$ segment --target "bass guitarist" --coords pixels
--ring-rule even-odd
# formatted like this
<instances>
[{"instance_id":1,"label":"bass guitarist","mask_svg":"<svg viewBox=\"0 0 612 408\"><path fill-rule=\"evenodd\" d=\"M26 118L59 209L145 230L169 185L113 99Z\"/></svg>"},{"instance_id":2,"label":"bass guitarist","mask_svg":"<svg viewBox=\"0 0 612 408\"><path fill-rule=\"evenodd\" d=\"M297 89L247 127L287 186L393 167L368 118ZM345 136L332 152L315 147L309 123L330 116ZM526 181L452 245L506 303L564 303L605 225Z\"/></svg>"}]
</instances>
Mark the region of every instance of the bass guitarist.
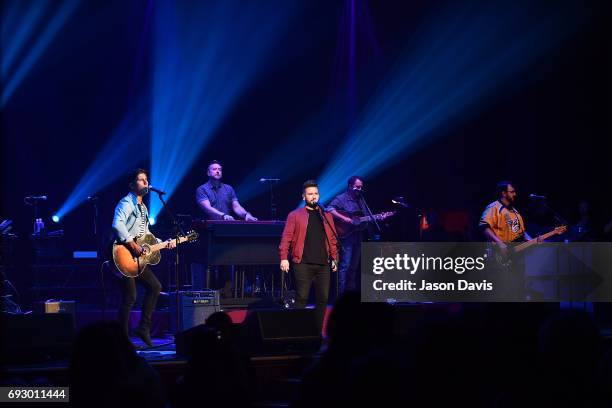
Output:
<instances>
[{"instance_id":1,"label":"bass guitarist","mask_svg":"<svg viewBox=\"0 0 612 408\"><path fill-rule=\"evenodd\" d=\"M532 240L525 229L525 225L522 217L514 205L518 194L510 181L502 181L496 185L498 199L487 206L481 216L479 226L486 240L493 243L500 255L496 257L498 261L493 267L502 272L499 288L500 293L504 298L513 300L525 298L524 269L515 264L513 268L514 274L503 273L506 269L504 262L510 254L510 243Z\"/></svg>"},{"instance_id":2,"label":"bass guitarist","mask_svg":"<svg viewBox=\"0 0 612 408\"><path fill-rule=\"evenodd\" d=\"M531 238L525 230L523 218L513 205L516 199L516 192L511 182L506 181L498 183L497 187L499 199L487 206L480 219L479 224L486 239L496 245L499 249L502 258L508 259L509 255L517 254L534 245L538 244L555 235L561 235L567 231L567 225L559 225L550 231L535 238ZM508 244L522 242L512 247L512 251L508 248Z\"/></svg>"},{"instance_id":3,"label":"bass guitarist","mask_svg":"<svg viewBox=\"0 0 612 408\"><path fill-rule=\"evenodd\" d=\"M127 179L130 191L125 197L120 200L115 209L112 226L116 237L116 241L128 248L134 257L138 257L144 253L143 247L136 242L139 237L149 233L148 211L142 199L149 192L149 184L146 169L137 169L130 172ZM150 335L152 313L156 305L157 299L161 290L161 284L148 265L136 278L121 276L122 300L118 312L118 319L125 331L129 335L129 319L131 308L135 302L137 293L136 286L137 280L145 287L145 295L142 308L140 322L134 332L147 346L152 347ZM171 240L167 244L167 248L175 248L176 242Z\"/></svg>"},{"instance_id":4,"label":"bass guitarist","mask_svg":"<svg viewBox=\"0 0 612 408\"><path fill-rule=\"evenodd\" d=\"M507 251L507 244L519 241L528 241L532 239L525 229L523 218L514 206L517 194L515 189L511 182L507 181L502 181L497 184L497 189L498 199L487 206L484 211L479 221L479 225L484 235L486 240L495 243L504 255Z\"/></svg>"}]
</instances>

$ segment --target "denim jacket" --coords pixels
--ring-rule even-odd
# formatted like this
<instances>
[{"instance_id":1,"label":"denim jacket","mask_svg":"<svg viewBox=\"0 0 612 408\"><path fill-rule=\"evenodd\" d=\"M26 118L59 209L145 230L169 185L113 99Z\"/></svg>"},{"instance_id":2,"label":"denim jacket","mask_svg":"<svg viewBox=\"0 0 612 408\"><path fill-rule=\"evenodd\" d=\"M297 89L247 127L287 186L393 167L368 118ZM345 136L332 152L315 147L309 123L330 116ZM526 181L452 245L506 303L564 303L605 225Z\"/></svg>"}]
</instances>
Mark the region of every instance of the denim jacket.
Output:
<instances>
[{"instance_id":1,"label":"denim jacket","mask_svg":"<svg viewBox=\"0 0 612 408\"><path fill-rule=\"evenodd\" d=\"M115 233L116 237L119 242L127 242L137 237L141 221L141 212L137 204L137 196L131 192L129 194L120 200L115 209L112 226ZM149 229L148 212L147 208L143 202L141 206L145 213L146 224L145 227L145 233L150 233Z\"/></svg>"}]
</instances>

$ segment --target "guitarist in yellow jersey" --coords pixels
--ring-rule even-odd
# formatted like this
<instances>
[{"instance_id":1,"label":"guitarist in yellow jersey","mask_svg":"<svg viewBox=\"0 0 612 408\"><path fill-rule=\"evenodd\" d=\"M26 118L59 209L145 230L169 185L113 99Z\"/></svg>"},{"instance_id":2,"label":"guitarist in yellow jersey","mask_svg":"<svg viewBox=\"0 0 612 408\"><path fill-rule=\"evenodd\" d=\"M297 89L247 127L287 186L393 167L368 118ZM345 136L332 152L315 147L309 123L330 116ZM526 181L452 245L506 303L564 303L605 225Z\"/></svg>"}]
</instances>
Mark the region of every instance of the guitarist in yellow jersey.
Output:
<instances>
[{"instance_id":1,"label":"guitarist in yellow jersey","mask_svg":"<svg viewBox=\"0 0 612 408\"><path fill-rule=\"evenodd\" d=\"M479 226L482 230L486 240L496 243L502 251L506 251L508 243L512 242L532 240L525 228L523 218L514 206L517 194L515 189L511 182L507 181L502 181L497 184L498 199L487 206L482 215L479 222Z\"/></svg>"},{"instance_id":2,"label":"guitarist in yellow jersey","mask_svg":"<svg viewBox=\"0 0 612 408\"><path fill-rule=\"evenodd\" d=\"M515 242L532 240L525 229L525 225L522 217L514 206L516 200L517 194L513 184L509 181L502 181L497 184L498 199L487 206L484 211L479 221L479 225L484 235L485 239L493 243L501 253L501 257L505 259L509 254L510 250L508 244ZM524 298L524 280L517 276L509 276L501 275L506 279L503 283L502 291L511 298ZM521 270L515 266L513 270ZM499 263L498 268L503 266Z\"/></svg>"},{"instance_id":3,"label":"guitarist in yellow jersey","mask_svg":"<svg viewBox=\"0 0 612 408\"><path fill-rule=\"evenodd\" d=\"M112 225L116 238L116 242L124 245L131 252L134 257L138 257L143 254L144 248L135 241L149 231L148 211L142 199L148 192L149 183L146 169L137 169L130 172L127 179L130 191L116 206ZM136 280L145 286L145 295L142 306L140 323L134 332L147 346L152 347L150 335L151 317L161 290L161 284L147 264L142 273L135 278L121 276L122 300L118 312L118 319L127 334L129 330L129 319L131 308L135 302L137 293L136 286ZM168 241L167 247L172 248L176 245L175 241Z\"/></svg>"}]
</instances>

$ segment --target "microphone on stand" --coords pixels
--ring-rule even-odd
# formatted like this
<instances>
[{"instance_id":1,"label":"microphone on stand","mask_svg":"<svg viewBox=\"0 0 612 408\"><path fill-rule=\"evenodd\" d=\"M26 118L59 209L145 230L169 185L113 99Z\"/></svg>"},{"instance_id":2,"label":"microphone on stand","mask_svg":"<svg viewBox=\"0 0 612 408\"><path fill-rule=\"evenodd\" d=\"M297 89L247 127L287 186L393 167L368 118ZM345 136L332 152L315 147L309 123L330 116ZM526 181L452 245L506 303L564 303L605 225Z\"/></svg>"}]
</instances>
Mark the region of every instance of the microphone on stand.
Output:
<instances>
[{"instance_id":1,"label":"microphone on stand","mask_svg":"<svg viewBox=\"0 0 612 408\"><path fill-rule=\"evenodd\" d=\"M152 186L149 186L148 189L150 191L152 191L160 195L164 195L167 193L159 189Z\"/></svg>"},{"instance_id":2,"label":"microphone on stand","mask_svg":"<svg viewBox=\"0 0 612 408\"><path fill-rule=\"evenodd\" d=\"M401 197L396 197L391 200L392 203L400 206L404 208L410 208L410 205L406 203L404 197L399 196Z\"/></svg>"},{"instance_id":3,"label":"microphone on stand","mask_svg":"<svg viewBox=\"0 0 612 408\"><path fill-rule=\"evenodd\" d=\"M547 198L547 197L542 195L530 194L529 197L529 199L536 200L546 200Z\"/></svg>"},{"instance_id":4,"label":"microphone on stand","mask_svg":"<svg viewBox=\"0 0 612 408\"><path fill-rule=\"evenodd\" d=\"M259 182L263 184L266 183L276 183L280 182L280 179L278 178L260 178Z\"/></svg>"},{"instance_id":5,"label":"microphone on stand","mask_svg":"<svg viewBox=\"0 0 612 408\"><path fill-rule=\"evenodd\" d=\"M92 202L96 202L100 199L99 198L98 196L88 196L87 199L87 201Z\"/></svg>"}]
</instances>

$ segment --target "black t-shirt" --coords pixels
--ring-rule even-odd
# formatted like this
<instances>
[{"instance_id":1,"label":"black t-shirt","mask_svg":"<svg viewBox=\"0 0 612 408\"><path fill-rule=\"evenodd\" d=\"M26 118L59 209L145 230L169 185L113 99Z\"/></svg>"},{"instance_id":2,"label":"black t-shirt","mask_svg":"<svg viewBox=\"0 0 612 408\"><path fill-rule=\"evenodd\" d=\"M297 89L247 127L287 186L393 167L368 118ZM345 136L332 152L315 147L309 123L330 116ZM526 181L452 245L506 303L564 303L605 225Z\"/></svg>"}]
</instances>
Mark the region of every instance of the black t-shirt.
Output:
<instances>
[{"instance_id":1,"label":"black t-shirt","mask_svg":"<svg viewBox=\"0 0 612 408\"><path fill-rule=\"evenodd\" d=\"M302 259L302 263L323 265L327 264L327 260L326 237L324 227L322 221L319 216L315 211L308 210L308 223Z\"/></svg>"}]
</instances>

